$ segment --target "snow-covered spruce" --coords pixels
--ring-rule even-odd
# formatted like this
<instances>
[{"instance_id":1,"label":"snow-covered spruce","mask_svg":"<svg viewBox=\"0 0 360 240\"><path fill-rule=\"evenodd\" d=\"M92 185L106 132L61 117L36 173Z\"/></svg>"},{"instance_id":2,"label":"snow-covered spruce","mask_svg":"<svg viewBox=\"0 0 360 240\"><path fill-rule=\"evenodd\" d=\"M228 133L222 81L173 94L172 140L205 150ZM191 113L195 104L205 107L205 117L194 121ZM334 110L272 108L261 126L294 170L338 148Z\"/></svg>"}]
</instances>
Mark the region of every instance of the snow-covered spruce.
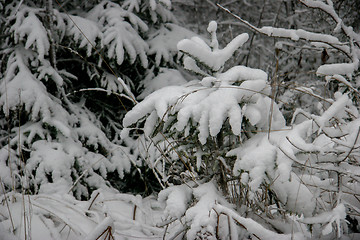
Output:
<instances>
[{"instance_id":1,"label":"snow-covered spruce","mask_svg":"<svg viewBox=\"0 0 360 240\"><path fill-rule=\"evenodd\" d=\"M53 2L52 11L44 13L42 3L9 1L5 4L7 8L0 8L6 21L2 26L6 33L1 47L7 51L1 61L7 70L0 74L0 118L5 120L7 130L2 133L0 145L0 177L6 189L20 190L23 186L30 193L62 193L73 192L77 198L88 198L93 190L101 187L107 189L110 181L118 181L131 169L131 165L139 163L136 154L131 156L129 147L121 145L120 132L122 127L118 120L122 118L122 105L116 106L117 96L124 101L127 108L131 107L135 98L130 92L145 87L144 96L170 82L163 80L167 71L178 75L173 84L178 80L184 81L178 71L168 66L175 66L174 58L177 54L176 47L177 40L195 35L176 24L176 20L168 8L170 1L136 1L116 3L111 1L87 2L86 9L69 9L71 4L61 8ZM104 60L116 71L117 76L105 65ZM99 54L98 49L103 49L106 53L102 58ZM49 17L53 19L52 23L48 22ZM150 84L153 78L158 80ZM53 30L50 34L50 23Z\"/></svg>"}]
</instances>

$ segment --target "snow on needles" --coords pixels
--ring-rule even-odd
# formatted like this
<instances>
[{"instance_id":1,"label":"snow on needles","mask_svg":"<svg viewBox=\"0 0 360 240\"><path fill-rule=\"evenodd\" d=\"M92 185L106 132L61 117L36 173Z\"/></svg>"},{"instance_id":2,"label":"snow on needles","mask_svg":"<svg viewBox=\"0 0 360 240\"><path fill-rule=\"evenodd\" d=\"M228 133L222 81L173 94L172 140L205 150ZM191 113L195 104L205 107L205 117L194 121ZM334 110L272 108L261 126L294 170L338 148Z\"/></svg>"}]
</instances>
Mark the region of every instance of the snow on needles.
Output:
<instances>
[{"instance_id":1,"label":"snow on needles","mask_svg":"<svg viewBox=\"0 0 360 240\"><path fill-rule=\"evenodd\" d=\"M17 15L15 23L9 31L14 32L15 36L15 41L19 42L27 36L25 45L25 49L36 48L38 53L38 57L40 61L44 60L44 56L47 55L50 48L50 44L48 39L47 32L45 28L37 17L34 12L28 11L28 8L22 8Z\"/></svg>"},{"instance_id":2,"label":"snow on needles","mask_svg":"<svg viewBox=\"0 0 360 240\"><path fill-rule=\"evenodd\" d=\"M215 34L216 34L216 29L217 27L216 22L212 21L209 25L208 30L212 38L212 42L209 47L205 42L205 41L198 37L194 37L190 39L185 39L179 42L177 46L178 50L188 55L212 69L212 71L216 72L220 70L224 66L225 62L231 58L236 50L240 48L248 39L249 37L247 33L241 34L232 40L226 47L222 49L218 49L218 46Z\"/></svg>"},{"instance_id":3,"label":"snow on needles","mask_svg":"<svg viewBox=\"0 0 360 240\"><path fill-rule=\"evenodd\" d=\"M190 39L186 39L179 42L177 46L179 50L192 57L198 60L208 66L214 71L219 71L226 61L231 58L234 52L245 43L249 39L248 34L245 33L238 36L229 43L224 49L220 49L212 51L211 48L201 43L203 40L197 37L194 37Z\"/></svg>"},{"instance_id":4,"label":"snow on needles","mask_svg":"<svg viewBox=\"0 0 360 240\"><path fill-rule=\"evenodd\" d=\"M213 137L218 134L228 118L233 133L240 136L242 125L242 119L245 117L250 120L250 123L260 129L266 129L268 125L268 118L271 100L266 96L270 94L270 89L267 83L268 76L264 71L243 66L235 66L222 73L218 72L213 76L204 77L200 82L195 82L181 86L167 87L154 92L147 97L130 111L125 117L123 121L124 126L128 127L149 114L151 117L145 120L146 132L148 135L158 122L154 116L158 116L159 121L167 121L169 115L176 115L177 121L173 127L178 131L183 131L190 122L197 124L198 134L198 138L201 143L205 144L209 136ZM208 29L212 38L210 46L203 40L198 37L183 40L178 43L178 50L184 52L190 57L185 58L191 60L194 71L200 70L197 65L200 62L214 71L218 71L223 67L225 63L232 55L248 38L247 34L241 34L228 44L224 49L220 50L217 47L217 42L215 34L216 28L216 22L210 22ZM284 126L285 122L279 111L275 107L273 115L273 121L272 128L280 128Z\"/></svg>"},{"instance_id":5,"label":"snow on needles","mask_svg":"<svg viewBox=\"0 0 360 240\"><path fill-rule=\"evenodd\" d=\"M166 202L165 214L171 217L176 218L181 218L185 213L188 208L188 204L191 200L192 196L192 190L189 186L185 185L181 185L179 186L175 186L169 187L161 191L158 196L158 200L161 202Z\"/></svg>"}]
</instances>

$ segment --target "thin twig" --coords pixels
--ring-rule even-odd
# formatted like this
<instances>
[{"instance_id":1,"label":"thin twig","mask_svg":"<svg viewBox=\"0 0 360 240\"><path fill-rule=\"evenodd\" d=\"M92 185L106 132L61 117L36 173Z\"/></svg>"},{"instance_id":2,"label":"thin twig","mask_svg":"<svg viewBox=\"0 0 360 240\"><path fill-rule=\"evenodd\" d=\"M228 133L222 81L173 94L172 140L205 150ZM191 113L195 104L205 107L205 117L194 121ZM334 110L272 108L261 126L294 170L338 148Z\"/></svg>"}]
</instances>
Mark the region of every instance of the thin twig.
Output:
<instances>
[{"instance_id":1,"label":"thin twig","mask_svg":"<svg viewBox=\"0 0 360 240\"><path fill-rule=\"evenodd\" d=\"M133 219L135 222L136 218L136 214L137 206L138 205L134 204L133 215Z\"/></svg>"},{"instance_id":2,"label":"thin twig","mask_svg":"<svg viewBox=\"0 0 360 240\"><path fill-rule=\"evenodd\" d=\"M9 216L11 223L13 231L13 233L15 233L15 229L12 216L8 201L5 189L3 182L1 178L1 175L0 177L0 181L3 193L4 193L5 203L6 203L9 215Z\"/></svg>"},{"instance_id":3,"label":"thin twig","mask_svg":"<svg viewBox=\"0 0 360 240\"><path fill-rule=\"evenodd\" d=\"M250 39L249 46L248 54L246 56L245 66L248 66L248 64L250 57L251 52L253 43L255 36L255 32L253 32ZM257 27L259 27L261 23L262 17L266 6L267 0L264 0L262 9L260 13L259 19L257 25Z\"/></svg>"},{"instance_id":4,"label":"thin twig","mask_svg":"<svg viewBox=\"0 0 360 240\"><path fill-rule=\"evenodd\" d=\"M97 197L98 197L100 193L98 192L94 198L91 202L91 203L88 208L87 210L90 210Z\"/></svg>"},{"instance_id":5,"label":"thin twig","mask_svg":"<svg viewBox=\"0 0 360 240\"><path fill-rule=\"evenodd\" d=\"M114 92L114 91L101 88L88 88L84 89L80 89L66 94L67 98L70 95L72 95L80 92L93 91L106 92L108 94L113 94L117 96L118 97L123 97L129 100L135 104L137 104L137 101L134 102L133 98L124 94Z\"/></svg>"},{"instance_id":6,"label":"thin twig","mask_svg":"<svg viewBox=\"0 0 360 240\"><path fill-rule=\"evenodd\" d=\"M357 141L359 137L360 131L360 127L359 127L356 137L354 143L349 151L342 161L344 161L349 157L351 153L354 149Z\"/></svg>"}]
</instances>

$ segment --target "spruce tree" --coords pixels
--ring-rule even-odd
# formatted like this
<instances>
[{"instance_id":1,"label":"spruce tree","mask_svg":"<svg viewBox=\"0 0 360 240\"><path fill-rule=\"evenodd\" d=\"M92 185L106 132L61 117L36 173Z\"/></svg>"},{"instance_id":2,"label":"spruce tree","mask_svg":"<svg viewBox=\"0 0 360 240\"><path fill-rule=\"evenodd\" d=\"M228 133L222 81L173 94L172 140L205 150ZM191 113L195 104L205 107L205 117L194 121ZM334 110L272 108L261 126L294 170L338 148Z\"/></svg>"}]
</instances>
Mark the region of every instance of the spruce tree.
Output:
<instances>
[{"instance_id":1,"label":"spruce tree","mask_svg":"<svg viewBox=\"0 0 360 240\"><path fill-rule=\"evenodd\" d=\"M169 71L177 73L179 78L173 81L184 81L177 69L170 69L176 66L176 41L192 33L178 26L175 18L170 11L170 2L161 0L141 1L67 1L63 3L55 0L33 1L4 1L1 6L1 57L0 103L1 109L1 135L0 150L1 178L8 190L21 190L28 193L61 192L73 192L79 198L88 198L91 191L100 187L108 188L112 185L127 191L133 190L120 182L124 175L137 165L137 158L130 154L127 146L120 144L121 117L137 102L136 97L157 77L159 83L152 88L154 92L162 80L161 75Z\"/></svg>"}]
</instances>

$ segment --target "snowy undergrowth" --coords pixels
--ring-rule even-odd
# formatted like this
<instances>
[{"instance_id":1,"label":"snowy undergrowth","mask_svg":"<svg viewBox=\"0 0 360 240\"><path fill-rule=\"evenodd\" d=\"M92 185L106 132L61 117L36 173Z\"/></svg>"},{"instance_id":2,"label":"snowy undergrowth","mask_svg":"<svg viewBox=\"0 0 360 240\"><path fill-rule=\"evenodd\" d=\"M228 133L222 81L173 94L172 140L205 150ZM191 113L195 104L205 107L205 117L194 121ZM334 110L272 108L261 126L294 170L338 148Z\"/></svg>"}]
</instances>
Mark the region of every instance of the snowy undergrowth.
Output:
<instances>
[{"instance_id":1,"label":"snowy undergrowth","mask_svg":"<svg viewBox=\"0 0 360 240\"><path fill-rule=\"evenodd\" d=\"M128 194L122 194L111 191L98 190L94 191L89 201L78 201L72 195L48 194L40 194L32 196L23 196L17 193L9 193L6 197L2 197L1 202L7 201L9 208L2 205L0 212L2 229L15 233L13 239L81 239L95 240L111 225L110 232L115 239L140 238L157 237L153 239L160 239L162 234L162 229L156 227L156 223L160 222L162 208L153 197L143 198ZM0 232L0 239L8 239L6 233ZM105 234L99 239L105 239Z\"/></svg>"},{"instance_id":2,"label":"snowy undergrowth","mask_svg":"<svg viewBox=\"0 0 360 240\"><path fill-rule=\"evenodd\" d=\"M224 199L211 194L209 188L202 193L203 183L193 193L197 203L186 211L184 220L189 221L188 227L183 230L188 239L204 238L215 239L231 237L236 238L244 234L253 234L261 239L319 238L338 237L351 233L347 226L347 219L352 219L359 208L357 197L360 168L356 151L360 131L357 125L359 114L348 93L336 92L333 100L327 100L319 114L313 114L300 109L295 112L290 126L286 126L285 121L275 102L270 98L273 90L269 84L267 74L261 70L238 65L224 70L224 64L248 38L246 34L239 35L224 48L219 50L216 34L216 22L211 22L208 28L211 38L210 44L197 37L180 41L177 48L184 54L184 67L202 77L181 86L163 88L151 94L129 112L124 119L123 138L136 128L142 122L145 139L149 139L158 148L164 149L167 158L146 158L147 163L159 174L159 179L164 186L171 183L174 166L181 166L183 179L198 185L203 179L213 178L216 186L238 209L234 211L224 203ZM335 66L331 71L319 70L327 79L334 78L347 82L341 75L344 69L340 65L337 72ZM249 227L251 220L243 220L238 212L258 220L256 227ZM258 227L262 230L258 233L253 233ZM179 204L182 213L184 207ZM174 197L179 194L174 190ZM282 233L277 237L278 230Z\"/></svg>"},{"instance_id":3,"label":"snowy undergrowth","mask_svg":"<svg viewBox=\"0 0 360 240\"><path fill-rule=\"evenodd\" d=\"M338 21L338 28L342 28L349 38L349 47L329 35L316 34L300 30L291 30L263 27L258 31L294 40L325 41L341 49L352 58L350 63L324 65L316 71L328 81L339 81L344 91L335 92L333 99L323 99L318 104L318 114L299 109L294 112L292 121L288 126L274 99L274 86L269 83L271 77L262 70L241 66L225 68L225 64L248 39L248 34L241 34L220 49L216 35L217 25L213 20L208 27L210 42L195 36L170 22L150 30L161 19L167 21L173 17L165 7L170 1L135 1L116 3L107 0L95 5L89 13L77 16L54 11L59 39L73 38L72 46L76 46L90 58L94 52L90 43L97 44L106 49L106 58L115 66L126 64L149 67L137 87L145 86L146 90L140 96L143 100L127 113L123 121L124 129L110 120L110 131L105 131L101 118L85 106L86 98L72 99L66 92L69 82L80 80L73 73L57 70L47 58L50 53L50 42L38 8L11 5L8 10L18 14L11 18L15 26L9 29L16 44L8 53L6 73L2 74L0 103L4 117L15 119L8 137L1 140L0 161L1 192L0 219L0 238L11 239L266 239L309 239L358 238L359 190L360 173L359 154L360 121L358 107L353 102L357 92L352 78L358 71L359 48L358 35ZM106 180L108 175L115 172L120 176L130 169L131 164L138 166L146 165L153 173L163 190L148 197L137 195L120 193ZM126 83L131 87L136 81L124 74L125 82L106 72L97 79L106 92L114 92L136 103ZM179 86L163 86L185 82L179 71L163 67L182 55L185 68L200 77ZM337 18L331 10L331 2L301 1L311 7L321 9ZM143 20L136 14L141 10L150 14L150 19ZM80 26L89 37L86 41L76 26ZM99 73L95 70L88 80L94 80ZM147 30L151 33L149 39L142 36ZM300 88L311 96L316 96L305 88ZM187 36L176 46L175 42ZM172 51L177 47L179 54ZM96 59L101 64L104 59Z\"/></svg>"},{"instance_id":4,"label":"snowy undergrowth","mask_svg":"<svg viewBox=\"0 0 360 240\"><path fill-rule=\"evenodd\" d=\"M9 193L2 196L1 201L5 204L0 207L0 230L0 239L67 239L71 240L84 239L90 240L101 239L174 239L195 239L206 235L208 239L228 239L229 235L233 239L238 239L239 235L243 237L256 236L262 239L290 239L290 236L275 233L265 228L251 219L240 216L218 191L212 181L193 188L185 185L174 186L160 192L158 199L152 196L144 198L138 195L124 194L103 190L94 191L89 201L78 201L72 195L46 194L41 194L30 196L17 193ZM293 239L305 239L304 235L295 234Z\"/></svg>"}]
</instances>

